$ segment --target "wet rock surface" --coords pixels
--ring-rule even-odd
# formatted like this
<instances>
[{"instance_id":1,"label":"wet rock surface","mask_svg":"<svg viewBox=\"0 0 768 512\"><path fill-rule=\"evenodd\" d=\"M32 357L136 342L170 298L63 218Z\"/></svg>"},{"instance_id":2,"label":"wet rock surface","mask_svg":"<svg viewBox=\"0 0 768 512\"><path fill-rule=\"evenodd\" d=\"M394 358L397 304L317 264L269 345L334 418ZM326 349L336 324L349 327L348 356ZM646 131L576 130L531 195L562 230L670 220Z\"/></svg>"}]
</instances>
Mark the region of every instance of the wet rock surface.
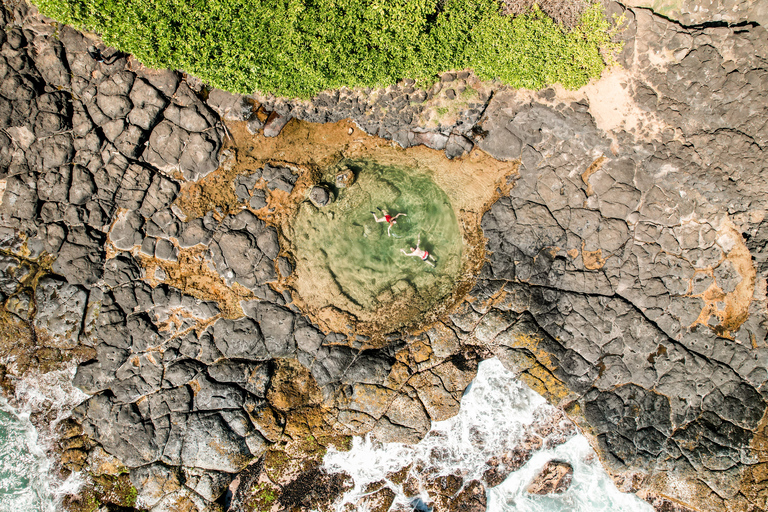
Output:
<instances>
[{"instance_id":1,"label":"wet rock surface","mask_svg":"<svg viewBox=\"0 0 768 512\"><path fill-rule=\"evenodd\" d=\"M573 468L569 463L560 461L549 461L536 476L526 489L528 493L542 495L563 493L569 488L572 480Z\"/></svg>"},{"instance_id":2,"label":"wet rock surface","mask_svg":"<svg viewBox=\"0 0 768 512\"><path fill-rule=\"evenodd\" d=\"M373 433L381 440L414 442L425 436L431 422L452 417L480 359L495 355L553 403L561 405L595 439L605 466L628 482L625 490L651 489L661 510L671 498L705 510L764 508L766 378L766 278L768 274L768 193L764 149L768 139L768 38L762 26L685 28L642 9L628 10L619 89L624 123L607 123L605 112L589 93L566 99L553 89L528 94L478 82L469 72L448 73L427 92L407 81L380 91L345 90L322 94L308 102L244 97L213 90L204 101L194 80L177 72L147 70L126 55L98 63L87 50L97 42L66 26L55 28L19 6L4 8L0 55L0 298L4 301L2 333L37 340L37 366L71 351L82 362L73 382L92 397L79 406L62 460L75 470L111 456L125 466L143 507L155 510L217 510L230 488L234 503L243 498L231 489L265 484L259 499L270 501L274 489L285 507L312 507L345 488L344 479L326 475L324 488L310 488L319 477L317 465L296 463L294 478L261 480L253 460L270 461L278 443L330 431L337 435ZM243 209L188 218L175 204L186 183L201 182L219 168L225 121L248 122L248 129L274 138L293 119L325 123L351 117L363 131L409 146L423 144L456 159L477 147L499 159L521 162L513 184L482 218L489 256L469 299L422 334L394 332L382 349L320 328L304 317L281 286L293 270L275 227L256 215L273 195L292 194L300 176L285 165L259 164L231 184ZM463 510L484 510L484 487L496 484L536 448L533 442L491 460L484 483L435 482L435 496ZM384 507L389 497L382 489L370 506ZM216 299L219 291L238 294L230 302ZM557 429L536 439L568 437ZM355 176L342 176L337 186L351 184Z\"/></svg>"}]
</instances>

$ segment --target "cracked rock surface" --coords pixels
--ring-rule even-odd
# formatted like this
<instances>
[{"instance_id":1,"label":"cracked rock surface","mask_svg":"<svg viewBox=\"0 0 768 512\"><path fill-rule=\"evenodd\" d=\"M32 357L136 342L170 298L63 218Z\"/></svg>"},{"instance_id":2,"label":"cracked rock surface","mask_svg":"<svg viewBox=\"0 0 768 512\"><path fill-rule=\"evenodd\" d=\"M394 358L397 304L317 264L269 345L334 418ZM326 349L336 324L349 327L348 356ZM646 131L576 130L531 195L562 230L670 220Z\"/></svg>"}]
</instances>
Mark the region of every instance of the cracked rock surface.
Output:
<instances>
[{"instance_id":1,"label":"cracked rock surface","mask_svg":"<svg viewBox=\"0 0 768 512\"><path fill-rule=\"evenodd\" d=\"M65 26L55 27L22 5L2 9L0 41L0 285L4 332L26 333L37 348L79 354L75 384L91 396L73 414L92 446L68 449L71 470L111 455L127 467L141 507L153 510L216 510L234 478L245 482L270 464L280 441L370 433L385 441L418 442L435 422L454 416L481 358L496 356L539 393L563 408L592 439L604 463L624 486L657 504L668 498L705 510L758 510L766 508L766 402L768 235L768 187L765 148L768 143L768 36L761 26L686 28L643 9L627 10L622 66L578 93L548 89L534 94L479 82L467 71L447 73L427 92L407 81L380 91L338 90L303 102L202 91L196 80L176 72L148 70L127 56L96 63L87 50L100 43ZM293 304L287 281L294 266L277 229L262 215L272 194L291 194L302 181L289 166L258 164L229 184L242 207L236 214L211 208L202 216L188 218L175 203L189 183L204 184L225 162L225 123L246 123L251 132L276 137L292 118L321 123L350 118L365 131L410 147L423 144L456 159L479 149L498 159L520 163L501 196L482 218L488 258L466 300L423 332L397 331L382 348L370 348L364 339L321 330ZM479 481L450 491L483 511ZM299 467L295 481L281 483L291 497L318 468ZM498 460L488 462L487 485L498 480ZM3 378L14 371L3 351ZM341 479L327 484L337 491L345 486Z\"/></svg>"}]
</instances>

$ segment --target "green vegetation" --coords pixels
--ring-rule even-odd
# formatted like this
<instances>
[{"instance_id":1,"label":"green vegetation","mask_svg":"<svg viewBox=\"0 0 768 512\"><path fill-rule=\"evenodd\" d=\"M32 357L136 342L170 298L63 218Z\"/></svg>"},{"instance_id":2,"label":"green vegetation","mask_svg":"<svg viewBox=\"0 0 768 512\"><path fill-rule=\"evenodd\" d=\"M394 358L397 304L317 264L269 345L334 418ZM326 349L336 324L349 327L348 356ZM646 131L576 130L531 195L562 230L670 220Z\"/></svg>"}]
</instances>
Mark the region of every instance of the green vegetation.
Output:
<instances>
[{"instance_id":1,"label":"green vegetation","mask_svg":"<svg viewBox=\"0 0 768 512\"><path fill-rule=\"evenodd\" d=\"M278 489L272 484L261 482L250 489L251 493L247 503L247 508L250 508L254 512L271 511L272 506L278 498Z\"/></svg>"},{"instance_id":2,"label":"green vegetation","mask_svg":"<svg viewBox=\"0 0 768 512\"><path fill-rule=\"evenodd\" d=\"M136 502L138 497L138 490L134 487L130 487L125 494L125 502L126 506L131 508L135 507Z\"/></svg>"},{"instance_id":3,"label":"green vegetation","mask_svg":"<svg viewBox=\"0 0 768 512\"><path fill-rule=\"evenodd\" d=\"M138 496L137 489L133 486L127 473L122 473L116 476L103 475L99 476L90 474L90 480L78 494L66 498L64 508L72 512L94 512L104 507L109 510L118 509L134 509Z\"/></svg>"},{"instance_id":4,"label":"green vegetation","mask_svg":"<svg viewBox=\"0 0 768 512\"><path fill-rule=\"evenodd\" d=\"M554 82L576 89L600 74L605 64L601 55L614 49L610 39L610 25L597 3L587 9L575 29L567 30L535 7L530 13L512 18L501 14L497 0L284 0L36 0L42 13L66 23L102 34L105 43L132 54L148 66L182 69L217 87L244 93L260 91L286 96L309 97L319 91L347 86L383 86L408 77L423 81L447 70L472 68L482 79L498 79L515 87L538 89Z\"/></svg>"}]
</instances>

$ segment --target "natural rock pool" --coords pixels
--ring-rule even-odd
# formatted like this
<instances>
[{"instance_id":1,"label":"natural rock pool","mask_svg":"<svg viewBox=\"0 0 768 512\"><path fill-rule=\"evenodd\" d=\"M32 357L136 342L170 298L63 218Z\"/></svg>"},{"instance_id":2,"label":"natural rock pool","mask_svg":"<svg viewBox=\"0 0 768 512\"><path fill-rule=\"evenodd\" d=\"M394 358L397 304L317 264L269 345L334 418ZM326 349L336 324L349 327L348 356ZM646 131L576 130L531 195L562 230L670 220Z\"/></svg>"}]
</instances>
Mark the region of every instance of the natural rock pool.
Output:
<instances>
[{"instance_id":1,"label":"natural rock pool","mask_svg":"<svg viewBox=\"0 0 768 512\"><path fill-rule=\"evenodd\" d=\"M413 320L451 292L461 267L462 238L458 223L449 198L426 171L391 165L382 165L370 160L345 162L358 178L350 187L337 189L338 199L324 207L318 208L309 201L302 203L293 226L292 242L298 267L313 275L318 288L332 290L334 306L366 319L378 314L389 322L395 317L399 325ZM406 256L403 251L410 253L417 244L434 258L434 265L414 256ZM374 214L381 219L383 215L379 208L393 216L402 213L388 230L388 222L376 222Z\"/></svg>"}]
</instances>

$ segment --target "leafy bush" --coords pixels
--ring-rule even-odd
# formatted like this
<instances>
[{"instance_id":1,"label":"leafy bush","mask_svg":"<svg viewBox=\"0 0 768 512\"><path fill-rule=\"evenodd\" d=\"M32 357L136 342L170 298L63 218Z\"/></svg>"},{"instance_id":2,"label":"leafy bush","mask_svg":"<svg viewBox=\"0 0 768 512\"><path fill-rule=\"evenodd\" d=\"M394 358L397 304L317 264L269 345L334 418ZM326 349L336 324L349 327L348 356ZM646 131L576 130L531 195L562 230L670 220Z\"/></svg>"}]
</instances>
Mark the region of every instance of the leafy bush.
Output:
<instances>
[{"instance_id":1,"label":"leafy bush","mask_svg":"<svg viewBox=\"0 0 768 512\"><path fill-rule=\"evenodd\" d=\"M184 70L217 87L246 94L257 90L278 95L308 97L322 90L350 86L385 86L403 78L428 79L445 70L472 68L482 79L498 79L514 87L538 88L557 82L576 89L601 72L605 64L599 51L610 46L609 25L597 3L585 10L579 24L571 30L557 24L535 7L529 13L514 17L502 16L497 0L294 0L36 0L41 12L62 22L101 34L106 44L133 54L147 66Z\"/></svg>"}]
</instances>

